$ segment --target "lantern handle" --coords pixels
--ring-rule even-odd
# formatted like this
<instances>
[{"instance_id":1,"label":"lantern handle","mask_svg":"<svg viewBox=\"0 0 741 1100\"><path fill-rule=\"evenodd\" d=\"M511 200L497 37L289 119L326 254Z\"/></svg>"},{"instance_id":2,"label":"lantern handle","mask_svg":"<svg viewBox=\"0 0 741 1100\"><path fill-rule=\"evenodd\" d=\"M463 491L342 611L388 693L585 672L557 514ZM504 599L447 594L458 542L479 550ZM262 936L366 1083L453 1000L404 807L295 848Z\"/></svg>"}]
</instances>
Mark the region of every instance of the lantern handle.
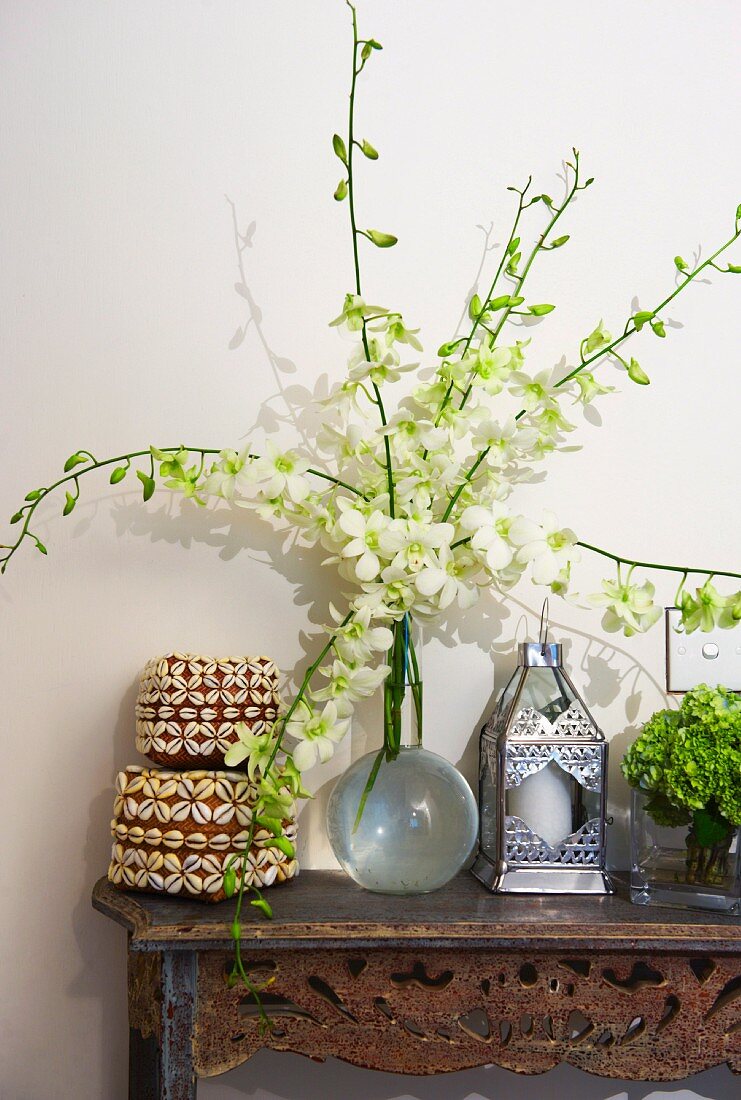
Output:
<instances>
[{"instance_id":1,"label":"lantern handle","mask_svg":"<svg viewBox=\"0 0 741 1100\"><path fill-rule=\"evenodd\" d=\"M548 637L549 619L548 615L549 609L549 602L547 596L542 606L539 631L538 642L541 647L542 652L544 655Z\"/></svg>"}]
</instances>

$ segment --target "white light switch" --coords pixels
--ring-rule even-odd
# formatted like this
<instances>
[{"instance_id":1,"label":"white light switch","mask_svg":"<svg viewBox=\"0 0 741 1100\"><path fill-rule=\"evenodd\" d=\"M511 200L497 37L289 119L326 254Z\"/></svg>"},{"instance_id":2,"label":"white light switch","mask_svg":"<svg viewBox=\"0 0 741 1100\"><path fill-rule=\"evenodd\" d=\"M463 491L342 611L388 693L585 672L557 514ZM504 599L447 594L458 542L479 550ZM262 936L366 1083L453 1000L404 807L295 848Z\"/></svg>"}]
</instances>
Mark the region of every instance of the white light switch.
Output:
<instances>
[{"instance_id":1,"label":"white light switch","mask_svg":"<svg viewBox=\"0 0 741 1100\"><path fill-rule=\"evenodd\" d=\"M710 632L695 631L687 636L681 626L681 616L678 608L667 608L665 617L666 627L666 651L667 691L671 693L683 693L702 683L714 686L720 684L732 690L741 692L741 627L730 630L715 629Z\"/></svg>"}]
</instances>

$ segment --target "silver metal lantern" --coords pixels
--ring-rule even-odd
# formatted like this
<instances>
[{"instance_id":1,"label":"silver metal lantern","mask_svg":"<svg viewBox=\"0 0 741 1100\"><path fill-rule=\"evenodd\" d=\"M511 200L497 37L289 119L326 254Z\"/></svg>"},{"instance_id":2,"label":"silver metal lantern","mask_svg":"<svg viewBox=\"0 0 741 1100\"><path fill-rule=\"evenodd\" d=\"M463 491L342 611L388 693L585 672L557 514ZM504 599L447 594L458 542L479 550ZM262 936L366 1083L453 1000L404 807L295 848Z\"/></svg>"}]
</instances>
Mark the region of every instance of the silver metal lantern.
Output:
<instances>
[{"instance_id":1,"label":"silver metal lantern","mask_svg":"<svg viewBox=\"0 0 741 1100\"><path fill-rule=\"evenodd\" d=\"M606 894L614 891L605 867L605 830L607 743L562 666L562 646L547 641L547 628L541 620L540 642L519 645L519 666L500 697L496 709L482 731L480 753L480 826L479 849L472 873L492 891L506 893L547 893Z\"/></svg>"}]
</instances>

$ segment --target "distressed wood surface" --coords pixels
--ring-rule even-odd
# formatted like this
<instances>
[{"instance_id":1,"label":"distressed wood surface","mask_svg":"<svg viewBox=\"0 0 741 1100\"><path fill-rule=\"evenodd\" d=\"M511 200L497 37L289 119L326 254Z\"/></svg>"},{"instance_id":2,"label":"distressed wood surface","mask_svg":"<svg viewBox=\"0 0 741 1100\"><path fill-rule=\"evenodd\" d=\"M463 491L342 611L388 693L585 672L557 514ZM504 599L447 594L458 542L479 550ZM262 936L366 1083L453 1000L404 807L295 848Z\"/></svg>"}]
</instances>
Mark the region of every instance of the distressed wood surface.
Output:
<instances>
[{"instance_id":1,"label":"distressed wood surface","mask_svg":"<svg viewBox=\"0 0 741 1100\"><path fill-rule=\"evenodd\" d=\"M270 950L280 946L306 950L335 945L400 946L519 948L526 946L533 950L597 950L708 951L716 955L741 953L741 921L738 917L649 906L634 906L622 895L595 897L558 896L508 897L491 895L468 873L461 874L448 886L429 895L401 898L369 893L359 888L342 872L308 870L292 882L268 891L275 918L269 922L248 905L243 915L244 938L254 950ZM132 950L193 949L229 950L234 900L208 906L182 898L166 899L120 892L102 878L93 889L93 906L129 930Z\"/></svg>"},{"instance_id":2,"label":"distressed wood surface","mask_svg":"<svg viewBox=\"0 0 741 1100\"><path fill-rule=\"evenodd\" d=\"M243 957L255 979L271 979L263 998L273 1029L261 1032L253 1001L242 987L228 988L225 978L232 959L229 931L235 902L212 905L119 892L102 878L95 886L93 904L129 932L129 985L132 1100L194 1100L198 1078L220 1074L265 1048L301 1053L318 1060L333 1056L363 1067L412 1074L434 1074L494 1063L519 1073L542 1073L563 1061L599 1076L646 1081L674 1081L723 1063L741 1073L741 920L724 915L631 905L626 897L504 897L491 895L467 873L433 895L399 898L366 893L339 872L309 871L290 884L269 890L276 919L269 922L250 909L244 914Z\"/></svg>"}]
</instances>

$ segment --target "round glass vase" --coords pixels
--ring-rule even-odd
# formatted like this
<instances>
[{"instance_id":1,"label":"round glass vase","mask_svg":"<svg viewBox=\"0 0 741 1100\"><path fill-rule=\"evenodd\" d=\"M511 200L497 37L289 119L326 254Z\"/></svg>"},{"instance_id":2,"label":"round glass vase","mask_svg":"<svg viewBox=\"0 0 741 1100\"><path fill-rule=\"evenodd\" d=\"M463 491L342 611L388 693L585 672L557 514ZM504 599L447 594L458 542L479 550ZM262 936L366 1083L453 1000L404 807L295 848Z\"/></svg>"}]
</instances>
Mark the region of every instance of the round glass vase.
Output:
<instances>
[{"instance_id":1,"label":"round glass vase","mask_svg":"<svg viewBox=\"0 0 741 1100\"><path fill-rule=\"evenodd\" d=\"M400 895L428 893L445 885L464 865L476 844L478 817L475 799L466 780L448 760L422 747L422 682L419 673L419 649L407 618L395 626L395 642L390 656L391 672L384 686L384 748L357 759L338 781L330 796L327 812L327 832L333 850L345 873L368 891Z\"/></svg>"}]
</instances>

